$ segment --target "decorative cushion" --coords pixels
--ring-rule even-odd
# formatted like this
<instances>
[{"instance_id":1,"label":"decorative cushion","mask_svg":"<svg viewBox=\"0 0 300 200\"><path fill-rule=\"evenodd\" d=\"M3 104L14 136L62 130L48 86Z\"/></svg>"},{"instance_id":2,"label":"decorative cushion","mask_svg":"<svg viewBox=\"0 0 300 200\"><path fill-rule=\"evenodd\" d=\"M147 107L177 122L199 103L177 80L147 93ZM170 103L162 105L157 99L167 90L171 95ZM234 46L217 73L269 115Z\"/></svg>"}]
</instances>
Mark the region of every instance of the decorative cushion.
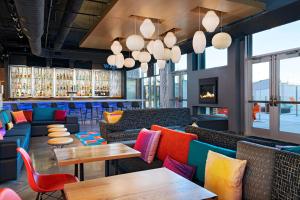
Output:
<instances>
[{"instance_id":1,"label":"decorative cushion","mask_svg":"<svg viewBox=\"0 0 300 200\"><path fill-rule=\"evenodd\" d=\"M144 129L142 129L139 134L135 143L134 148L135 149L141 152L141 158L146 162L150 164L153 160L155 156L156 152L160 137L160 131L155 131Z\"/></svg>"},{"instance_id":2,"label":"decorative cushion","mask_svg":"<svg viewBox=\"0 0 300 200\"><path fill-rule=\"evenodd\" d=\"M156 125L152 125L151 130L160 131L161 131L161 136L157 151L157 155L158 159L164 161L165 159L168 155L172 157L174 159L182 163L187 163L189 150L190 142L197 139L197 136L193 134L186 133L180 132Z\"/></svg>"},{"instance_id":3,"label":"decorative cushion","mask_svg":"<svg viewBox=\"0 0 300 200\"><path fill-rule=\"evenodd\" d=\"M245 169L247 161L243 160L234 159L212 151L209 151L206 163L205 178L205 183L204 187L218 195L218 199L227 200L242 200L242 182Z\"/></svg>"},{"instance_id":4,"label":"decorative cushion","mask_svg":"<svg viewBox=\"0 0 300 200\"><path fill-rule=\"evenodd\" d=\"M169 156L167 156L164 162L163 166L176 173L186 178L187 179L192 180L193 177L195 172L195 167L193 167L183 163L181 163L173 159Z\"/></svg>"},{"instance_id":5,"label":"decorative cushion","mask_svg":"<svg viewBox=\"0 0 300 200\"><path fill-rule=\"evenodd\" d=\"M17 112L13 112L11 113L16 124L27 122L26 118L23 112L24 111L15 111Z\"/></svg>"},{"instance_id":6,"label":"decorative cushion","mask_svg":"<svg viewBox=\"0 0 300 200\"><path fill-rule=\"evenodd\" d=\"M104 118L107 123L112 124L117 123L121 118L123 114L123 111L121 111L117 110L119 111L109 112L104 112L103 115Z\"/></svg>"},{"instance_id":7,"label":"decorative cushion","mask_svg":"<svg viewBox=\"0 0 300 200\"><path fill-rule=\"evenodd\" d=\"M282 147L281 150L287 151L300 154L300 146L295 146L291 147Z\"/></svg>"},{"instance_id":8,"label":"decorative cushion","mask_svg":"<svg viewBox=\"0 0 300 200\"><path fill-rule=\"evenodd\" d=\"M54 113L56 109L57 111L57 108L34 108L33 111L33 121L53 121L54 119Z\"/></svg>"},{"instance_id":9,"label":"decorative cushion","mask_svg":"<svg viewBox=\"0 0 300 200\"><path fill-rule=\"evenodd\" d=\"M243 141L239 141L237 145L237 158L243 160L247 160L247 165L243 181L243 199L248 200L256 199L258 200L271 199L272 181L275 158L275 151L279 151L274 148L248 142Z\"/></svg>"},{"instance_id":10,"label":"decorative cushion","mask_svg":"<svg viewBox=\"0 0 300 200\"><path fill-rule=\"evenodd\" d=\"M6 124L11 121L9 116L8 113L9 112L4 111L2 112L1 112L3 117L4 123L5 124Z\"/></svg>"},{"instance_id":11,"label":"decorative cushion","mask_svg":"<svg viewBox=\"0 0 300 200\"><path fill-rule=\"evenodd\" d=\"M0 122L0 128L3 128L3 125L1 121Z\"/></svg>"},{"instance_id":12,"label":"decorative cushion","mask_svg":"<svg viewBox=\"0 0 300 200\"><path fill-rule=\"evenodd\" d=\"M195 127L199 127L196 122L193 122L191 126Z\"/></svg>"},{"instance_id":13,"label":"decorative cushion","mask_svg":"<svg viewBox=\"0 0 300 200\"><path fill-rule=\"evenodd\" d=\"M6 132L5 128L3 127L1 128L0 129L0 136L2 136L2 138L5 136Z\"/></svg>"},{"instance_id":14,"label":"decorative cushion","mask_svg":"<svg viewBox=\"0 0 300 200\"><path fill-rule=\"evenodd\" d=\"M216 146L202 142L194 140L195 141L191 141L190 146L188 158L188 164L196 167L196 172L195 181L198 182L202 185L203 185L205 178L205 169L208 152L209 150L234 158L236 157L236 152L232 150Z\"/></svg>"},{"instance_id":15,"label":"decorative cushion","mask_svg":"<svg viewBox=\"0 0 300 200\"><path fill-rule=\"evenodd\" d=\"M23 113L28 123L29 121L31 123L33 119L33 111L31 110L24 110Z\"/></svg>"},{"instance_id":16,"label":"decorative cushion","mask_svg":"<svg viewBox=\"0 0 300 200\"><path fill-rule=\"evenodd\" d=\"M65 121L67 114L68 113L64 110L55 110L54 115L54 120L57 121Z\"/></svg>"},{"instance_id":17,"label":"decorative cushion","mask_svg":"<svg viewBox=\"0 0 300 200\"><path fill-rule=\"evenodd\" d=\"M6 125L6 130L11 130L13 127L14 126L12 122L8 122Z\"/></svg>"}]
</instances>

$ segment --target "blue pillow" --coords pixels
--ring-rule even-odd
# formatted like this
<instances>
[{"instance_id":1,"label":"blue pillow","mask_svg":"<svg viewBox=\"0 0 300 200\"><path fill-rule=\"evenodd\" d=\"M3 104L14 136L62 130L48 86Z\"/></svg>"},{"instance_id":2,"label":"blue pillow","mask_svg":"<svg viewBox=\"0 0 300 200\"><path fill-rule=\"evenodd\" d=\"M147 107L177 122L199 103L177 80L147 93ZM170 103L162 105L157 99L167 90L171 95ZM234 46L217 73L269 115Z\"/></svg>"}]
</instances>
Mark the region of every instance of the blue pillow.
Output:
<instances>
[{"instance_id":1,"label":"blue pillow","mask_svg":"<svg viewBox=\"0 0 300 200\"><path fill-rule=\"evenodd\" d=\"M57 111L57 108L34 108L33 111L33 121L53 121L54 119L54 114L56 109Z\"/></svg>"},{"instance_id":2,"label":"blue pillow","mask_svg":"<svg viewBox=\"0 0 300 200\"><path fill-rule=\"evenodd\" d=\"M2 120L1 121L3 122L3 126L4 125L11 121L7 111L3 110L2 112L1 110L1 114L2 118L1 116Z\"/></svg>"},{"instance_id":3,"label":"blue pillow","mask_svg":"<svg viewBox=\"0 0 300 200\"><path fill-rule=\"evenodd\" d=\"M281 150L283 150L295 153L300 154L300 146L290 146L288 147L282 147Z\"/></svg>"},{"instance_id":4,"label":"blue pillow","mask_svg":"<svg viewBox=\"0 0 300 200\"><path fill-rule=\"evenodd\" d=\"M195 177L196 181L200 182L200 184L203 184L205 179L205 169L208 151L210 150L224 155L230 157L235 158L236 156L236 151L216 146L206 143L194 140L190 143L190 146L188 158L188 164L196 167L196 172Z\"/></svg>"}]
</instances>

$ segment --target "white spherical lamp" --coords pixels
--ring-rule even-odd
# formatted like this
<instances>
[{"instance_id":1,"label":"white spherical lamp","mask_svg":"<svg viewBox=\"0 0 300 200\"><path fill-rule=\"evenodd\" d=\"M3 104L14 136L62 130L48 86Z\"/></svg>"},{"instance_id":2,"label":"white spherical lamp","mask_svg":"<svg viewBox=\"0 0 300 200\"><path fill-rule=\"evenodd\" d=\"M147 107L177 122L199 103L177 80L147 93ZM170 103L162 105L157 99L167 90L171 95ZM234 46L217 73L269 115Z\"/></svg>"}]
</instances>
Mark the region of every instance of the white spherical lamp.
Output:
<instances>
[{"instance_id":1,"label":"white spherical lamp","mask_svg":"<svg viewBox=\"0 0 300 200\"><path fill-rule=\"evenodd\" d=\"M212 45L217 49L224 49L228 48L231 44L232 43L232 39L230 35L228 33L224 32L220 32L220 33L215 34L212 39Z\"/></svg>"},{"instance_id":2,"label":"white spherical lamp","mask_svg":"<svg viewBox=\"0 0 300 200\"><path fill-rule=\"evenodd\" d=\"M121 52L122 50L122 46L119 41L114 41L111 46L111 49L112 51L115 55Z\"/></svg>"},{"instance_id":3,"label":"white spherical lamp","mask_svg":"<svg viewBox=\"0 0 300 200\"><path fill-rule=\"evenodd\" d=\"M144 46L144 38L143 40L142 36L134 34L135 35L130 35L126 40L126 46L127 46L129 50L133 51L137 51L141 50Z\"/></svg>"},{"instance_id":4,"label":"white spherical lamp","mask_svg":"<svg viewBox=\"0 0 300 200\"><path fill-rule=\"evenodd\" d=\"M214 32L220 22L220 19L219 18L214 11L208 11L204 17L202 21L202 24L208 32Z\"/></svg>"},{"instance_id":5,"label":"white spherical lamp","mask_svg":"<svg viewBox=\"0 0 300 200\"><path fill-rule=\"evenodd\" d=\"M135 60L132 58L126 58L124 61L124 66L128 68L131 68L135 66Z\"/></svg>"},{"instance_id":6,"label":"white spherical lamp","mask_svg":"<svg viewBox=\"0 0 300 200\"><path fill-rule=\"evenodd\" d=\"M116 63L116 56L114 55L110 55L109 57L108 55L107 62L108 64L112 66L114 66Z\"/></svg>"},{"instance_id":7,"label":"white spherical lamp","mask_svg":"<svg viewBox=\"0 0 300 200\"><path fill-rule=\"evenodd\" d=\"M158 39L157 41L156 39L153 45L153 55L155 59L163 59L164 57L164 46L162 41Z\"/></svg>"},{"instance_id":8,"label":"white spherical lamp","mask_svg":"<svg viewBox=\"0 0 300 200\"><path fill-rule=\"evenodd\" d=\"M147 49L150 54L153 54L153 48L154 42L152 39L147 45Z\"/></svg>"},{"instance_id":9,"label":"white spherical lamp","mask_svg":"<svg viewBox=\"0 0 300 200\"><path fill-rule=\"evenodd\" d=\"M168 48L171 48L176 44L177 40L177 39L174 33L172 32L168 32L164 38L164 42Z\"/></svg>"},{"instance_id":10,"label":"white spherical lamp","mask_svg":"<svg viewBox=\"0 0 300 200\"><path fill-rule=\"evenodd\" d=\"M181 51L179 47L178 46L174 46L173 48L172 46L171 54L172 52L171 59L173 63L178 63L180 61L181 57Z\"/></svg>"},{"instance_id":11,"label":"white spherical lamp","mask_svg":"<svg viewBox=\"0 0 300 200\"><path fill-rule=\"evenodd\" d=\"M116 55L116 64L115 64L117 68L122 68L124 65L124 57L122 53L120 53Z\"/></svg>"},{"instance_id":12,"label":"white spherical lamp","mask_svg":"<svg viewBox=\"0 0 300 200\"><path fill-rule=\"evenodd\" d=\"M166 61L164 60L157 60L157 64L156 62L158 68L160 69L164 69L166 64Z\"/></svg>"},{"instance_id":13,"label":"white spherical lamp","mask_svg":"<svg viewBox=\"0 0 300 200\"><path fill-rule=\"evenodd\" d=\"M134 60L138 60L138 57L140 53L140 51L133 51L132 54L132 56Z\"/></svg>"},{"instance_id":14,"label":"white spherical lamp","mask_svg":"<svg viewBox=\"0 0 300 200\"><path fill-rule=\"evenodd\" d=\"M151 56L150 53L149 53L146 51L142 51L141 53L140 51L138 58L141 63L147 63L151 60Z\"/></svg>"},{"instance_id":15,"label":"white spherical lamp","mask_svg":"<svg viewBox=\"0 0 300 200\"><path fill-rule=\"evenodd\" d=\"M155 27L151 20L147 18L147 19L144 20L140 27L140 31L145 38L151 38L153 34L155 31Z\"/></svg>"},{"instance_id":16,"label":"white spherical lamp","mask_svg":"<svg viewBox=\"0 0 300 200\"><path fill-rule=\"evenodd\" d=\"M171 59L172 54L170 49L166 48L164 48L164 60L168 60Z\"/></svg>"},{"instance_id":17,"label":"white spherical lamp","mask_svg":"<svg viewBox=\"0 0 300 200\"><path fill-rule=\"evenodd\" d=\"M193 43L192 41L194 51L196 54L203 53L205 49L206 45L206 38L204 33L202 32L204 31L199 31L195 32L195 33L193 37Z\"/></svg>"},{"instance_id":18,"label":"white spherical lamp","mask_svg":"<svg viewBox=\"0 0 300 200\"><path fill-rule=\"evenodd\" d=\"M148 71L148 63L141 63L141 70L144 74L145 73Z\"/></svg>"}]
</instances>

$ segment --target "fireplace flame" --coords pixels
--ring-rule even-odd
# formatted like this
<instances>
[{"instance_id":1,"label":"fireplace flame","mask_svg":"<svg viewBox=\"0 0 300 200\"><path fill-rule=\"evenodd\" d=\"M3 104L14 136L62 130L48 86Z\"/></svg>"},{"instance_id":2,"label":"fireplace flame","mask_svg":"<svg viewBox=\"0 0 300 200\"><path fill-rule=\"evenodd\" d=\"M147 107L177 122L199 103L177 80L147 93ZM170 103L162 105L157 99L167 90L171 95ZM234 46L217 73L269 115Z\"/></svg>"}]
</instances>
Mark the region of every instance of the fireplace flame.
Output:
<instances>
[{"instance_id":1,"label":"fireplace flame","mask_svg":"<svg viewBox=\"0 0 300 200\"><path fill-rule=\"evenodd\" d=\"M206 94L202 95L200 95L201 100L202 99L209 98L214 98L215 97L214 93L211 93L207 91Z\"/></svg>"}]
</instances>

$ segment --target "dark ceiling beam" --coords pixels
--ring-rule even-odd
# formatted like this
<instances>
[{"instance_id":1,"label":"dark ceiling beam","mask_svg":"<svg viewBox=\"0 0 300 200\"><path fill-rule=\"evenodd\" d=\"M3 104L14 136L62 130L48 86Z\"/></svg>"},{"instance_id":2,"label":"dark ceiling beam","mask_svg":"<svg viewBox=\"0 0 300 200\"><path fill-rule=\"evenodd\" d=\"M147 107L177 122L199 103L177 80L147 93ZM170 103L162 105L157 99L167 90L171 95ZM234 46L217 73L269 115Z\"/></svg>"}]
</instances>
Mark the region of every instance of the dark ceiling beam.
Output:
<instances>
[{"instance_id":1,"label":"dark ceiling beam","mask_svg":"<svg viewBox=\"0 0 300 200\"><path fill-rule=\"evenodd\" d=\"M107 4L109 2L98 0L84 0L90 2L103 4Z\"/></svg>"},{"instance_id":2,"label":"dark ceiling beam","mask_svg":"<svg viewBox=\"0 0 300 200\"><path fill-rule=\"evenodd\" d=\"M95 17L100 17L101 15L94 14L88 13L77 12L71 11L57 10L55 11L61 12L65 12L63 13L67 12L78 15L83 15Z\"/></svg>"}]
</instances>

